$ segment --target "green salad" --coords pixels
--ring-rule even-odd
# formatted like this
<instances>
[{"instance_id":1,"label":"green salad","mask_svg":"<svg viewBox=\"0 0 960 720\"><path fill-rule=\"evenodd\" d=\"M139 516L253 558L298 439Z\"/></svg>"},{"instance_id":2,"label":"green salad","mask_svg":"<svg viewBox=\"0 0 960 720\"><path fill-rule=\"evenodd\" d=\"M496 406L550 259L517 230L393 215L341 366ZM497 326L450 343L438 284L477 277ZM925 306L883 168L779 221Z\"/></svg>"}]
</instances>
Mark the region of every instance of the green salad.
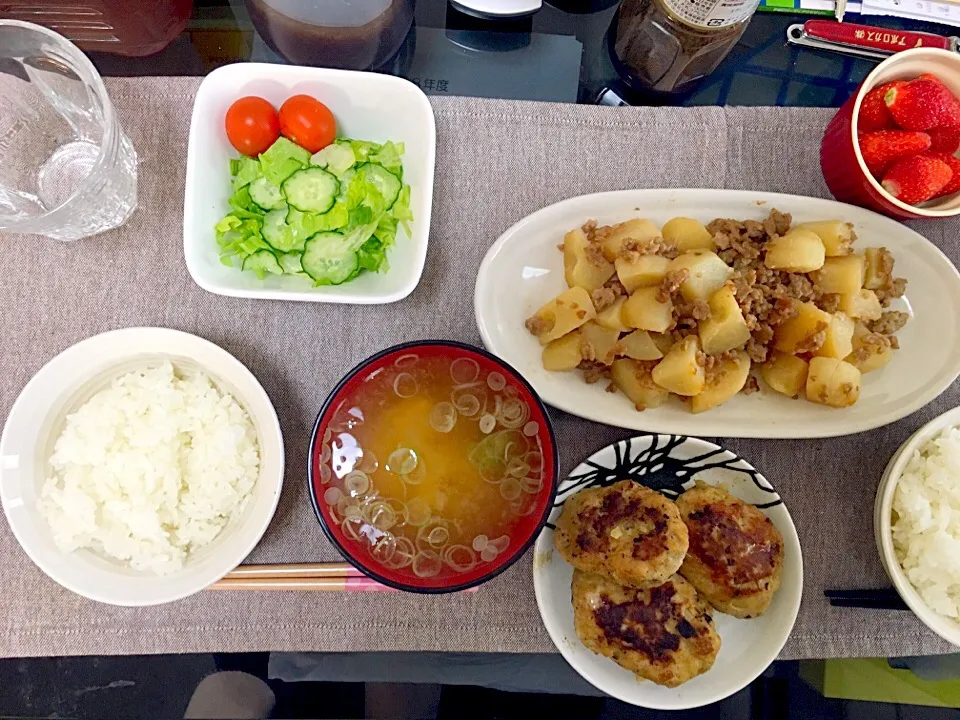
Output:
<instances>
[{"instance_id":1,"label":"green salad","mask_svg":"<svg viewBox=\"0 0 960 720\"><path fill-rule=\"evenodd\" d=\"M410 187L403 183L403 143L378 143L340 138L311 156L308 151L282 136L257 158L245 156L230 161L233 193L228 202L233 209L215 227L222 263L255 273L259 278L284 274L310 277L315 285L338 285L353 279L363 272L387 270L387 250L393 245L400 224L409 232L408 224L413 218L410 208Z\"/></svg>"}]
</instances>

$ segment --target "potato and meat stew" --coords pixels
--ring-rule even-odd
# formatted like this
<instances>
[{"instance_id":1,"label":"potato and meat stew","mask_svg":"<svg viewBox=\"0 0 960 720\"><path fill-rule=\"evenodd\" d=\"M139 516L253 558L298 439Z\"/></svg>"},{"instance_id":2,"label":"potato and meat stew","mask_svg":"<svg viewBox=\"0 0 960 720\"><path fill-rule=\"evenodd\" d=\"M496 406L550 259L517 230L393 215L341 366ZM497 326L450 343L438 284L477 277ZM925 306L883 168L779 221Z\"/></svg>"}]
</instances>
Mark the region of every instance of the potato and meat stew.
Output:
<instances>
[{"instance_id":1,"label":"potato and meat stew","mask_svg":"<svg viewBox=\"0 0 960 720\"><path fill-rule=\"evenodd\" d=\"M606 227L590 221L566 234L561 245L567 289L541 307L526 322L526 328L540 339L544 369L555 371L580 370L588 384L606 379L609 392L621 391L640 410L661 406L672 394L688 400L693 413L706 411L741 393L759 390L757 375L774 391L836 408L852 405L859 397L862 374L882 369L899 346L896 334L909 315L888 308L892 299L903 295L907 281L893 276L894 257L882 246L855 251L853 225L837 219L793 225L790 215L773 210L764 221L717 219L706 225L692 218L675 217L659 228L647 219L634 219Z\"/></svg>"}]
</instances>

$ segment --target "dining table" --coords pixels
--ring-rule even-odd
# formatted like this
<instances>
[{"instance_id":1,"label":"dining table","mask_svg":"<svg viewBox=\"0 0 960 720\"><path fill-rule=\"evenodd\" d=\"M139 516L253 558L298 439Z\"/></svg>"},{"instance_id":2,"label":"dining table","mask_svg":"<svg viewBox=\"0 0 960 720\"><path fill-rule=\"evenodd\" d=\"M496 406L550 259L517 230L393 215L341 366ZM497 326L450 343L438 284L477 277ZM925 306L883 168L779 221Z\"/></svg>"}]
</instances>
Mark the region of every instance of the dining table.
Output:
<instances>
[{"instance_id":1,"label":"dining table","mask_svg":"<svg viewBox=\"0 0 960 720\"><path fill-rule=\"evenodd\" d=\"M182 244L185 164L192 103L205 74L230 62L287 62L270 32L243 2L196 1L189 21L164 50L148 57L129 57L96 50L90 52L138 155L138 208L125 226L72 243L0 233L0 244L9 258L0 287L0 424L28 380L52 357L86 337L120 327L163 326L195 333L229 350L258 377L277 409L285 440L286 470L280 505L269 528L247 563L340 562L314 516L306 480L310 429L325 398L341 377L366 357L400 341L439 338L481 345L474 317L473 290L480 262L497 237L522 218L552 203L587 193L636 188L725 188L831 198L819 167L819 145L826 123L875 64L867 60L785 45L784 31L797 15L759 12L728 59L679 105L645 104L620 84L606 48L615 2L548 3L532 18L501 23L462 16L441 0L418 1L407 35L377 70L408 78L428 94L436 120L438 146L426 270L412 295L396 303L374 306L303 303L223 297L196 286L185 266ZM532 581L532 552L474 593L435 595L387 593L205 592L161 606L130 608L100 604L73 594L46 577L23 552L5 523L0 522L0 657L252 652L395 653L557 653L540 619ZM960 385L955 383L930 405L890 425L859 434L824 439L715 439L759 469L778 490L797 528L803 552L804 586L799 616L779 659L933 655L955 650L907 611L831 607L825 590L889 587L875 548L872 517L875 491L887 460L918 427L960 403ZM550 409L564 475L593 452L634 432ZM939 219L906 223L960 264L960 219Z\"/></svg>"}]
</instances>

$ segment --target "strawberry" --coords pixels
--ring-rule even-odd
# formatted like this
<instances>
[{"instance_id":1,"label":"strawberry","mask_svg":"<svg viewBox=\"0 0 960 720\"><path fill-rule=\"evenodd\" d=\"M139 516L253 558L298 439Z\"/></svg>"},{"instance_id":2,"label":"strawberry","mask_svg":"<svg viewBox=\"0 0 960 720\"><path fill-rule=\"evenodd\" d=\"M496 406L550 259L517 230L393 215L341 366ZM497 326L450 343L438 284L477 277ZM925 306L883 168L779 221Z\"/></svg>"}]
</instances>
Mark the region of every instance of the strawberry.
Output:
<instances>
[{"instance_id":1,"label":"strawberry","mask_svg":"<svg viewBox=\"0 0 960 720\"><path fill-rule=\"evenodd\" d=\"M877 87L868 92L862 100L857 120L858 124L858 133L866 133L886 129L896 129L896 125L884 99L886 92L890 89L906 85L906 81L898 80Z\"/></svg>"},{"instance_id":2,"label":"strawberry","mask_svg":"<svg viewBox=\"0 0 960 720\"><path fill-rule=\"evenodd\" d=\"M905 130L921 131L935 127L946 126L957 122L958 101L942 83L928 78L918 78L900 87L887 89L884 99L887 106L897 124Z\"/></svg>"},{"instance_id":3,"label":"strawberry","mask_svg":"<svg viewBox=\"0 0 960 720\"><path fill-rule=\"evenodd\" d=\"M951 111L942 118L939 127L960 127L960 101L939 78L934 75L929 73L924 73L917 78L931 81L941 86L953 99Z\"/></svg>"},{"instance_id":4,"label":"strawberry","mask_svg":"<svg viewBox=\"0 0 960 720\"><path fill-rule=\"evenodd\" d=\"M878 177L891 165L898 159L906 156L915 155L926 151L930 148L931 140L928 134L921 132L910 132L898 130L882 130L862 135L858 138L862 156L869 170Z\"/></svg>"},{"instance_id":5,"label":"strawberry","mask_svg":"<svg viewBox=\"0 0 960 720\"><path fill-rule=\"evenodd\" d=\"M929 153L927 156L941 161L948 165L953 172L953 176L949 182L934 196L939 197L951 194L960 190L960 160L951 154L943 153Z\"/></svg>"},{"instance_id":6,"label":"strawberry","mask_svg":"<svg viewBox=\"0 0 960 720\"><path fill-rule=\"evenodd\" d=\"M952 155L960 148L960 127L939 127L928 130L931 140L930 153L944 153Z\"/></svg>"},{"instance_id":7,"label":"strawberry","mask_svg":"<svg viewBox=\"0 0 960 720\"><path fill-rule=\"evenodd\" d=\"M889 194L907 204L916 205L934 197L950 183L953 177L953 171L949 165L940 159L923 156L914 156L899 160L886 173L881 184Z\"/></svg>"}]
</instances>

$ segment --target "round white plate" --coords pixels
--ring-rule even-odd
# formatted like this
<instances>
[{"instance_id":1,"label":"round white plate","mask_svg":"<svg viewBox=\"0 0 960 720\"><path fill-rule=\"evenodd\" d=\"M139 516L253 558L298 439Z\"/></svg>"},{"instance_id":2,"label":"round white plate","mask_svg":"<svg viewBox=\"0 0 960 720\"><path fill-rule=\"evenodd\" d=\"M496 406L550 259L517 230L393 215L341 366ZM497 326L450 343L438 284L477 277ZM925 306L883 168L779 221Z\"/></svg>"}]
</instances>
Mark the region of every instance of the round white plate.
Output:
<instances>
[{"instance_id":1,"label":"round white plate","mask_svg":"<svg viewBox=\"0 0 960 720\"><path fill-rule=\"evenodd\" d=\"M643 435L615 443L593 454L560 483L556 502L548 523L536 541L533 568L535 592L541 616L554 644L573 668L598 689L622 701L647 708L675 710L703 706L732 695L753 681L777 656L792 630L800 606L803 578L800 543L790 514L769 482L746 461L712 443L697 439L671 435ZM711 670L672 690L640 679L616 663L585 648L575 633L571 593L573 569L553 548L553 527L565 501L584 488L608 485L628 477L673 499L698 480L724 488L735 496L761 509L772 521L784 540L784 563L781 586L767 612L757 619L740 620L714 610L713 616L722 645Z\"/></svg>"},{"instance_id":2,"label":"round white plate","mask_svg":"<svg viewBox=\"0 0 960 720\"><path fill-rule=\"evenodd\" d=\"M134 606L152 605L180 599L208 587L242 562L259 541L273 517L281 493L284 467L284 447L277 415L264 389L244 365L219 346L187 333L161 328L131 328L104 333L76 344L50 361L29 381L14 404L0 438L0 501L12 530L23 549L40 569L67 589L94 600L117 605ZM230 521L213 542L191 555L181 570L164 576L135 570L88 550L61 552L36 504L47 474L49 457L67 415L123 373L168 360L180 369L205 371L220 389L233 395L248 413L256 429L260 447L260 475L242 513Z\"/></svg>"},{"instance_id":3,"label":"round white plate","mask_svg":"<svg viewBox=\"0 0 960 720\"><path fill-rule=\"evenodd\" d=\"M494 243L480 267L475 290L475 315L485 347L515 367L547 403L583 418L631 429L709 437L811 438L852 434L891 423L925 406L947 388L960 373L960 273L935 245L900 223L861 208L822 199L760 192L697 189L693 190L628 190L576 197L542 209L515 224ZM604 393L602 384L586 385L577 372L561 373L543 370L539 341L524 328L524 320L565 288L562 255L556 248L566 232L592 218L604 225L642 216L660 225L675 216L690 216L706 222L718 217L764 219L772 207L792 214L796 222L838 218L852 223L859 238L855 247L886 246L896 258L895 274L908 280L907 295L891 307L912 314L912 319L898 335L901 346L885 369L864 376L860 399L854 406L839 410L785 397L766 388L752 395L739 395L719 407L695 416L676 398L659 408L638 412L621 393Z\"/></svg>"}]
</instances>

